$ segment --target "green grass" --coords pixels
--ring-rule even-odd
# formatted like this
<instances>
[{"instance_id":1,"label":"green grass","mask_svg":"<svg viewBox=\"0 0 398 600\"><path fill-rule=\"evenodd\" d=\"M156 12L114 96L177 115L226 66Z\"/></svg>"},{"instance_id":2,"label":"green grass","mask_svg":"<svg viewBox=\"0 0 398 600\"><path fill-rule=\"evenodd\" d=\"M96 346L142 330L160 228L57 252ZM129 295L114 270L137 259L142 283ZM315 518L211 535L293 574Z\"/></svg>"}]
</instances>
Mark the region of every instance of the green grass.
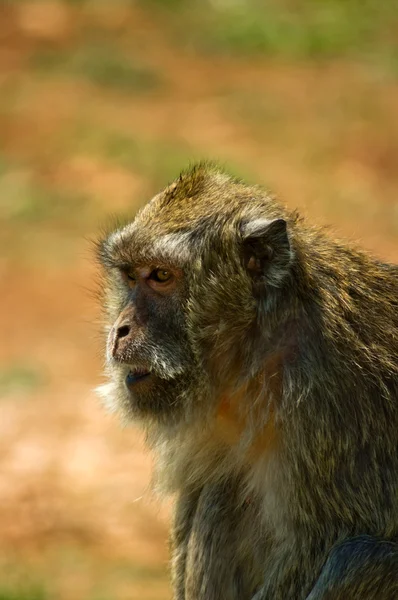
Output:
<instances>
[{"instance_id":1,"label":"green grass","mask_svg":"<svg viewBox=\"0 0 398 600\"><path fill-rule=\"evenodd\" d=\"M106 39L99 41L87 41L68 51L56 48L38 51L32 55L30 66L38 72L57 76L78 77L100 87L121 92L130 93L148 92L157 88L161 83L159 75L152 69L144 65L137 63L125 53L120 50L116 44Z\"/></svg>"},{"instance_id":2,"label":"green grass","mask_svg":"<svg viewBox=\"0 0 398 600\"><path fill-rule=\"evenodd\" d=\"M64 221L79 220L83 217L87 206L87 199L83 196L49 186L39 179L30 166L9 161L3 155L0 159L0 195L2 199L0 205L0 222L22 222L35 223L50 220L60 219Z\"/></svg>"},{"instance_id":3,"label":"green grass","mask_svg":"<svg viewBox=\"0 0 398 600\"><path fill-rule=\"evenodd\" d=\"M72 576L80 585L74 597L86 600L116 600L127 597L126 591L145 586L151 589L152 584L167 587L169 580L166 565L152 566L138 563L128 558L105 557L96 553L96 548L81 546L77 543L63 544L55 539L51 545L44 548L41 557L32 562L28 559L10 553L8 560L0 560L0 600L42 600L71 597L65 591L70 589L69 581ZM36 583L41 581L43 585Z\"/></svg>"},{"instance_id":4,"label":"green grass","mask_svg":"<svg viewBox=\"0 0 398 600\"><path fill-rule=\"evenodd\" d=\"M17 173L14 178L11 173L0 182L0 193L4 199L0 208L0 220L36 223L61 218L66 221L77 220L85 209L86 199L81 196L55 189L51 189L31 179L30 173Z\"/></svg>"},{"instance_id":5,"label":"green grass","mask_svg":"<svg viewBox=\"0 0 398 600\"><path fill-rule=\"evenodd\" d=\"M160 17L159 22L174 44L207 54L229 54L237 56L257 55L277 57L284 59L320 61L337 58L345 58L385 67L389 72L398 73L398 0L381 1L377 0L202 0L140 0L150 19L156 13ZM102 32L98 41L98 32L95 36L90 35L74 49L65 51L59 48L36 51L31 64L40 71L48 73L81 77L97 85L122 92L135 93L150 91L159 87L162 83L158 73L148 66L138 63L121 48L119 41ZM85 0L68 0L73 5L85 5Z\"/></svg>"},{"instance_id":6,"label":"green grass","mask_svg":"<svg viewBox=\"0 0 398 600\"><path fill-rule=\"evenodd\" d=\"M71 137L68 150L71 154L82 153L100 157L127 170L134 171L147 179L150 191L155 192L177 177L182 169L200 158L199 154L186 144L161 139L155 140L142 139L120 131L102 126L98 123L91 123L86 119L76 122L76 128Z\"/></svg>"},{"instance_id":7,"label":"green grass","mask_svg":"<svg viewBox=\"0 0 398 600\"><path fill-rule=\"evenodd\" d=\"M8 587L0 587L0 600L46 600L47 596L42 588L35 586L28 586L17 584L16 586Z\"/></svg>"},{"instance_id":8,"label":"green grass","mask_svg":"<svg viewBox=\"0 0 398 600\"><path fill-rule=\"evenodd\" d=\"M99 123L91 121L83 114L77 121L74 130L72 130L70 139L66 144L68 154L86 154L98 157L129 171L134 172L143 177L146 183L143 193L145 197L141 200L146 200L177 178L183 169L196 162L205 159L213 159L222 166L227 165L227 171L234 177L243 178L247 181L254 181L255 177L252 171L248 168L235 164L227 157L206 155L190 145L182 141L160 139L146 139L132 135L110 127L105 127Z\"/></svg>"},{"instance_id":9,"label":"green grass","mask_svg":"<svg viewBox=\"0 0 398 600\"><path fill-rule=\"evenodd\" d=\"M398 23L398 0L383 2L376 0L292 0L237 0L231 3L225 0L197 2L193 0L151 0L151 5L165 9L169 24L177 31L173 39L202 52L241 55L259 54L285 58L318 60L339 57L346 57L358 60L387 62L396 67L398 63L398 39L396 34Z\"/></svg>"},{"instance_id":10,"label":"green grass","mask_svg":"<svg viewBox=\"0 0 398 600\"><path fill-rule=\"evenodd\" d=\"M4 368L0 368L0 396L9 395L14 395L20 393L29 392L42 386L44 382L43 373L36 367L17 364ZM2 599L1 594L0 595L0 600Z\"/></svg>"},{"instance_id":11,"label":"green grass","mask_svg":"<svg viewBox=\"0 0 398 600\"><path fill-rule=\"evenodd\" d=\"M45 600L46 596L41 590L31 590L27 589L7 590L8 589L0 590L0 600Z\"/></svg>"}]
</instances>

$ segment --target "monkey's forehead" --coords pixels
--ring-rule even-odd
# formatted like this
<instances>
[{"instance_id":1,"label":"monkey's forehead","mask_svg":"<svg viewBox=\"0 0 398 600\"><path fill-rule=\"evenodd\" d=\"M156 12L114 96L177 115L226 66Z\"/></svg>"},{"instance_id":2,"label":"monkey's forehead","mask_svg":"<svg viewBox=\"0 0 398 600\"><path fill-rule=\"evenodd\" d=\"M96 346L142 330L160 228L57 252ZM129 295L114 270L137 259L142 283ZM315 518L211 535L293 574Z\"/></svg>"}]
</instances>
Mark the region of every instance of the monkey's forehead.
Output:
<instances>
[{"instance_id":1,"label":"monkey's forehead","mask_svg":"<svg viewBox=\"0 0 398 600\"><path fill-rule=\"evenodd\" d=\"M242 220L258 219L260 215L266 217L281 216L281 208L265 191L235 182L222 173L205 173L199 171L190 172L181 177L146 204L139 212L133 222L114 232L103 242L100 256L103 262L135 263L153 261L161 261L182 266L204 248L227 236L235 236Z\"/></svg>"},{"instance_id":2,"label":"monkey's forehead","mask_svg":"<svg viewBox=\"0 0 398 600\"><path fill-rule=\"evenodd\" d=\"M141 227L138 223L134 222L114 232L103 241L100 251L100 257L105 266L137 265L160 262L164 264L183 266L192 259L191 242L189 232L159 232L154 235L150 228Z\"/></svg>"},{"instance_id":3,"label":"monkey's forehead","mask_svg":"<svg viewBox=\"0 0 398 600\"><path fill-rule=\"evenodd\" d=\"M232 219L230 214L226 212L221 215L216 216L209 211L197 210L190 211L174 210L170 213L170 206L163 203L161 198L155 198L142 209L131 223L113 232L103 241L100 254L103 264L135 264L153 262L160 262L171 265L182 266L191 261L195 254L200 253L204 245L211 243L211 237L222 235L221 229L229 222L232 227Z\"/></svg>"}]
</instances>

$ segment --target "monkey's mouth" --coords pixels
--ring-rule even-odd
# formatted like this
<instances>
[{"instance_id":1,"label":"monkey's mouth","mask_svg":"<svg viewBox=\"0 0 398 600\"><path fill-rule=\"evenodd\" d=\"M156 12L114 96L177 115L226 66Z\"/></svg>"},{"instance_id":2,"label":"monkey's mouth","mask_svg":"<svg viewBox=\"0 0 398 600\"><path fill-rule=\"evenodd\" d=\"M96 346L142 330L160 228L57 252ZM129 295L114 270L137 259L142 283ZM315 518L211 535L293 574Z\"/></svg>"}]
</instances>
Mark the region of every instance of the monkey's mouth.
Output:
<instances>
[{"instance_id":1,"label":"monkey's mouth","mask_svg":"<svg viewBox=\"0 0 398 600\"><path fill-rule=\"evenodd\" d=\"M137 384L149 378L151 374L151 372L143 369L133 369L135 370L130 370L126 377L125 382L128 389L130 389Z\"/></svg>"}]
</instances>

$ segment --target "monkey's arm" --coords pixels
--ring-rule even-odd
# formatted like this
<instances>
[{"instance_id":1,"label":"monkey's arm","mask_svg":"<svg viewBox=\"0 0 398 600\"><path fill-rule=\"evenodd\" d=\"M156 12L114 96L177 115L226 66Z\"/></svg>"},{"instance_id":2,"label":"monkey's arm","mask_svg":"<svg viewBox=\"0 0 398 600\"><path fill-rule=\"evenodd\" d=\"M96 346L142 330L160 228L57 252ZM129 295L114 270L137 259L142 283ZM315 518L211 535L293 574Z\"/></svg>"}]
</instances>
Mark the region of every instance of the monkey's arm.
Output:
<instances>
[{"instance_id":1,"label":"monkey's arm","mask_svg":"<svg viewBox=\"0 0 398 600\"><path fill-rule=\"evenodd\" d=\"M398 544L380 540L367 536L360 536L345 541L332 549L321 572L320 576L306 600L398 600Z\"/></svg>"},{"instance_id":2,"label":"monkey's arm","mask_svg":"<svg viewBox=\"0 0 398 600\"><path fill-rule=\"evenodd\" d=\"M236 554L237 544L236 537L238 513L236 506L236 487L231 481L217 484L208 484L202 489L193 520L188 541L185 550L185 596L176 596L189 600L241 600L245 597L242 588Z\"/></svg>"},{"instance_id":3,"label":"monkey's arm","mask_svg":"<svg viewBox=\"0 0 398 600\"><path fill-rule=\"evenodd\" d=\"M187 491L180 494L175 507L173 524L170 539L172 558L171 562L172 580L174 595L174 600L185 600L185 588L186 568L187 552L189 540L201 490Z\"/></svg>"}]
</instances>

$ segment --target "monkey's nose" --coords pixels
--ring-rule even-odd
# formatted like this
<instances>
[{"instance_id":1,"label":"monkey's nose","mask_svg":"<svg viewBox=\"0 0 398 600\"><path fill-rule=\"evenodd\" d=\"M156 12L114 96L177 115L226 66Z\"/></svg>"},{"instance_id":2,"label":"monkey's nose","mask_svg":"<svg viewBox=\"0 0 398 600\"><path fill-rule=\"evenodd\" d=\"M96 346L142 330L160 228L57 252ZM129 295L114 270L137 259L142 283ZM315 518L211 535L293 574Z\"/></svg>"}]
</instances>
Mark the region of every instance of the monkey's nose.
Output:
<instances>
[{"instance_id":1,"label":"monkey's nose","mask_svg":"<svg viewBox=\"0 0 398 600\"><path fill-rule=\"evenodd\" d=\"M115 326L111 335L111 351L112 357L118 360L123 360L123 356L127 346L132 333L130 324L123 323Z\"/></svg>"},{"instance_id":2,"label":"monkey's nose","mask_svg":"<svg viewBox=\"0 0 398 600\"><path fill-rule=\"evenodd\" d=\"M128 325L123 325L119 327L118 327L116 331L115 340L116 341L120 339L128 336L130 332L130 326Z\"/></svg>"}]
</instances>

